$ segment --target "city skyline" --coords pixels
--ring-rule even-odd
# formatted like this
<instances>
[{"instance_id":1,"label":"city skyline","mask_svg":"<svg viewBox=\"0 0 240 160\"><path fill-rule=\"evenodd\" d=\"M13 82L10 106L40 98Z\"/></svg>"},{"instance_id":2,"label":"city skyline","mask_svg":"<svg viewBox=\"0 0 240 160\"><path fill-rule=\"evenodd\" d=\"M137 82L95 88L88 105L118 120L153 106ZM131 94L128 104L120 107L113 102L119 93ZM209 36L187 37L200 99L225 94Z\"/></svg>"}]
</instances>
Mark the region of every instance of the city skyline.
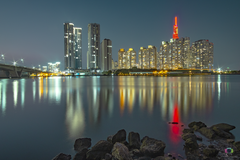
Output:
<instances>
[{"instance_id":1,"label":"city skyline","mask_svg":"<svg viewBox=\"0 0 240 160\"><path fill-rule=\"evenodd\" d=\"M240 70L240 65L237 60L240 56L237 44L239 35L238 29L239 23L238 18L239 12L237 6L239 6L240 2L233 2L231 3L202 1L201 5L190 1L184 1L172 3L166 2L151 1L151 3L143 1L134 2L122 1L118 1L112 4L107 1L102 2L94 1L97 5L93 7L92 12L88 14L87 8L92 2L76 2L77 4L73 6L67 6L65 1L60 1L56 4L52 2L43 1L34 3L21 2L15 1L8 1L2 3L1 14L2 24L8 24L1 26L0 53L5 55L5 59L9 62L23 58L25 66L44 66L50 61L58 61L64 64L63 51L63 29L62 24L66 22L70 22L77 26L82 28L82 49L83 69L86 69L87 49L87 25L90 23L97 23L101 25L101 37L100 42L106 38L111 39L113 43L112 50L112 57L115 62L117 59L117 53L120 48L132 48L137 51L142 46L152 45L156 47L158 52L162 41L167 41L171 38L173 33L174 17L178 17L177 21L179 38L184 37L190 37L191 43L203 39L208 39L214 43L214 68L222 67L224 69L228 67L233 70ZM125 10L132 9L132 13L118 13L124 7ZM138 10L151 7L144 12ZM143 23L142 19L150 22L152 23ZM77 9L80 4L82 8ZM60 69L64 69L63 64Z\"/></svg>"}]
</instances>

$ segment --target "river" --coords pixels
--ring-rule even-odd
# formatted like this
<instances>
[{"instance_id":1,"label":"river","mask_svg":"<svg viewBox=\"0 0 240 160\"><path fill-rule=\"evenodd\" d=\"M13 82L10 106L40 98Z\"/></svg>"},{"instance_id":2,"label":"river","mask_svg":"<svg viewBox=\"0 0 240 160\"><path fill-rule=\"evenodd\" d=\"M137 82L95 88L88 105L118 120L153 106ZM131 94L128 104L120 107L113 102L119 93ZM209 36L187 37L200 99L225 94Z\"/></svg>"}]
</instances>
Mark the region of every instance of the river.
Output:
<instances>
[{"instance_id":1,"label":"river","mask_svg":"<svg viewBox=\"0 0 240 160\"><path fill-rule=\"evenodd\" d=\"M35 78L23 79L0 79L0 153L1 159L32 159L36 160L51 159L59 153L63 153L75 155L73 148L75 139L82 137L88 137L92 139L92 147L98 140L106 140L108 136L114 134L121 129L125 129L128 133L132 131L140 133L140 138L147 136L164 141L167 146L164 153L179 153L184 155L183 146L184 141L180 137L181 131L190 121L202 121L209 126L222 122L231 124L237 127L232 133L236 136L236 140L240 140L239 111L240 75L209 75L207 76L160 77L142 76L92 76ZM177 121L180 125L171 125L167 123L171 121Z\"/></svg>"}]
</instances>

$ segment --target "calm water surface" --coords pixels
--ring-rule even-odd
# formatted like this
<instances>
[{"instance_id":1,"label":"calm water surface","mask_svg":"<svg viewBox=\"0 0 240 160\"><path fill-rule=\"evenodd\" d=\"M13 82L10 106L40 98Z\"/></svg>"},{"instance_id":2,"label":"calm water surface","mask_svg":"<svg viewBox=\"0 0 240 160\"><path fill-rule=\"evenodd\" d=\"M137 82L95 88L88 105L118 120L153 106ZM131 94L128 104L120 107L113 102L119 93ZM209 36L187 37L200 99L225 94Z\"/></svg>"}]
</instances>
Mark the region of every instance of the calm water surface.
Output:
<instances>
[{"instance_id":1,"label":"calm water surface","mask_svg":"<svg viewBox=\"0 0 240 160\"><path fill-rule=\"evenodd\" d=\"M58 77L23 79L0 79L0 153L1 159L26 159L43 160L51 159L60 152L75 155L73 148L75 139L82 137L91 137L94 145L98 140L105 139L110 135L114 134L121 129L125 129L127 132L134 131L139 133L141 138L147 135L154 138L164 141L167 145L165 152L179 153L184 155L183 146L183 141L180 137L182 129L181 124L186 125L192 121L203 121L209 126L217 123L224 122L238 126L233 132L236 136L236 140L240 140L239 94L240 92L240 76L236 75L214 75L210 76L174 77L92 77ZM181 125L169 125L168 121L178 121Z\"/></svg>"}]
</instances>

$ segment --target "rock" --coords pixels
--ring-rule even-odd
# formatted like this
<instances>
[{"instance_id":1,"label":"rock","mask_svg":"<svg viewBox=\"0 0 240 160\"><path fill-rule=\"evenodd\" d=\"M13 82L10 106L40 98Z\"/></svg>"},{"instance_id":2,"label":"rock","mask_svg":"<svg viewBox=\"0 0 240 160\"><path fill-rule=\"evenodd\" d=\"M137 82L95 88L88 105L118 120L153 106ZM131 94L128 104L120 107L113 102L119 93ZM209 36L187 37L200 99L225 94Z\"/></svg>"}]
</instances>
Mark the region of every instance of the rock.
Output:
<instances>
[{"instance_id":1,"label":"rock","mask_svg":"<svg viewBox=\"0 0 240 160\"><path fill-rule=\"evenodd\" d=\"M159 156L163 156L164 154L164 150L166 146L165 143L160 140L152 139L154 138L145 137L143 140L143 141L140 147L140 151L146 156L148 156L153 158Z\"/></svg>"},{"instance_id":2,"label":"rock","mask_svg":"<svg viewBox=\"0 0 240 160\"><path fill-rule=\"evenodd\" d=\"M198 141L202 141L202 137L201 137L197 135L196 134L196 138Z\"/></svg>"},{"instance_id":3,"label":"rock","mask_svg":"<svg viewBox=\"0 0 240 160\"><path fill-rule=\"evenodd\" d=\"M223 138L233 138L231 134L223 130L222 130L219 128L215 126L211 128L213 129L213 131L219 136Z\"/></svg>"},{"instance_id":4,"label":"rock","mask_svg":"<svg viewBox=\"0 0 240 160\"><path fill-rule=\"evenodd\" d=\"M111 143L112 143L112 137L114 136L111 135L107 137L107 141Z\"/></svg>"},{"instance_id":5,"label":"rock","mask_svg":"<svg viewBox=\"0 0 240 160\"><path fill-rule=\"evenodd\" d=\"M207 157L216 157L217 156L219 151L213 148L206 148L203 150L203 154Z\"/></svg>"},{"instance_id":6,"label":"rock","mask_svg":"<svg viewBox=\"0 0 240 160\"><path fill-rule=\"evenodd\" d=\"M126 140L126 132L123 128L122 130L119 130L112 138L112 143L115 144L117 142L121 142Z\"/></svg>"},{"instance_id":7,"label":"rock","mask_svg":"<svg viewBox=\"0 0 240 160\"><path fill-rule=\"evenodd\" d=\"M110 153L113 147L113 144L107 141L103 140L100 141L96 143L98 144L96 144L87 152L86 156L87 160L92 160L92 159L96 160L100 160L104 158L105 158L106 153Z\"/></svg>"},{"instance_id":8,"label":"rock","mask_svg":"<svg viewBox=\"0 0 240 160\"><path fill-rule=\"evenodd\" d=\"M182 134L181 136L184 141L185 141L190 138L194 140L198 139L197 138L195 134L193 133L184 133L186 134Z\"/></svg>"},{"instance_id":9,"label":"rock","mask_svg":"<svg viewBox=\"0 0 240 160\"><path fill-rule=\"evenodd\" d=\"M142 142L146 139L144 138L148 138L150 137L146 136L141 139L141 143L144 143Z\"/></svg>"},{"instance_id":10,"label":"rock","mask_svg":"<svg viewBox=\"0 0 240 160\"><path fill-rule=\"evenodd\" d=\"M155 160L172 160L172 158L170 157L159 156L155 158L153 159Z\"/></svg>"},{"instance_id":11,"label":"rock","mask_svg":"<svg viewBox=\"0 0 240 160\"><path fill-rule=\"evenodd\" d=\"M139 151L141 150L138 149L132 149L134 150L130 151L130 154L134 154L132 155L139 157L144 155Z\"/></svg>"},{"instance_id":12,"label":"rock","mask_svg":"<svg viewBox=\"0 0 240 160\"><path fill-rule=\"evenodd\" d=\"M186 128L181 132L186 133L194 133L192 129L186 129Z\"/></svg>"},{"instance_id":13,"label":"rock","mask_svg":"<svg viewBox=\"0 0 240 160\"><path fill-rule=\"evenodd\" d=\"M108 153L106 153L105 156L105 160L112 160L112 155Z\"/></svg>"},{"instance_id":14,"label":"rock","mask_svg":"<svg viewBox=\"0 0 240 160\"><path fill-rule=\"evenodd\" d=\"M214 125L209 128L217 127L222 130L228 132L236 128L235 126L224 123L221 123Z\"/></svg>"},{"instance_id":15,"label":"rock","mask_svg":"<svg viewBox=\"0 0 240 160\"><path fill-rule=\"evenodd\" d=\"M151 160L153 158L149 157L139 157L138 160Z\"/></svg>"},{"instance_id":16,"label":"rock","mask_svg":"<svg viewBox=\"0 0 240 160\"><path fill-rule=\"evenodd\" d=\"M208 144L208 148L214 148L214 145L210 144L209 146Z\"/></svg>"},{"instance_id":17,"label":"rock","mask_svg":"<svg viewBox=\"0 0 240 160\"><path fill-rule=\"evenodd\" d=\"M86 154L88 151L89 150L85 148L83 149L74 156L73 160L86 160Z\"/></svg>"},{"instance_id":18,"label":"rock","mask_svg":"<svg viewBox=\"0 0 240 160\"><path fill-rule=\"evenodd\" d=\"M190 139L186 139L185 143L185 147L186 147L191 150L195 150L199 148L198 144L196 140L197 139L188 138Z\"/></svg>"},{"instance_id":19,"label":"rock","mask_svg":"<svg viewBox=\"0 0 240 160\"><path fill-rule=\"evenodd\" d=\"M240 151L240 141L236 141L238 142L234 142L233 145L238 149L236 150Z\"/></svg>"},{"instance_id":20,"label":"rock","mask_svg":"<svg viewBox=\"0 0 240 160\"><path fill-rule=\"evenodd\" d=\"M139 133L131 132L130 132L128 136L129 146L131 149L140 149L141 144L140 141L140 137Z\"/></svg>"},{"instance_id":21,"label":"rock","mask_svg":"<svg viewBox=\"0 0 240 160\"><path fill-rule=\"evenodd\" d=\"M91 148L91 138L78 138L80 139L76 139L74 145L74 150L78 151L78 152L85 148L88 149L90 146Z\"/></svg>"},{"instance_id":22,"label":"rock","mask_svg":"<svg viewBox=\"0 0 240 160\"><path fill-rule=\"evenodd\" d=\"M196 121L192 122L187 126L190 128L192 128L196 125L199 129L203 127L207 127L204 123L200 121L198 122L194 122Z\"/></svg>"},{"instance_id":23,"label":"rock","mask_svg":"<svg viewBox=\"0 0 240 160\"><path fill-rule=\"evenodd\" d=\"M172 157L171 153L168 153L168 157Z\"/></svg>"},{"instance_id":24,"label":"rock","mask_svg":"<svg viewBox=\"0 0 240 160\"><path fill-rule=\"evenodd\" d=\"M125 140L126 141L118 142L124 144L127 148L129 145L129 143Z\"/></svg>"},{"instance_id":25,"label":"rock","mask_svg":"<svg viewBox=\"0 0 240 160\"><path fill-rule=\"evenodd\" d=\"M70 160L71 159L71 155L68 155L61 153L59 154L52 159L53 160Z\"/></svg>"},{"instance_id":26,"label":"rock","mask_svg":"<svg viewBox=\"0 0 240 160\"><path fill-rule=\"evenodd\" d=\"M227 139L227 143L233 144L234 143L234 139Z\"/></svg>"},{"instance_id":27,"label":"rock","mask_svg":"<svg viewBox=\"0 0 240 160\"><path fill-rule=\"evenodd\" d=\"M211 129L206 127L203 127L199 129L199 132L204 136L207 138L212 139L216 137L216 133Z\"/></svg>"},{"instance_id":28,"label":"rock","mask_svg":"<svg viewBox=\"0 0 240 160\"><path fill-rule=\"evenodd\" d=\"M130 155L129 151L127 147L121 143L116 142L113 147L112 154L113 157L119 160L132 160L131 156Z\"/></svg>"}]
</instances>

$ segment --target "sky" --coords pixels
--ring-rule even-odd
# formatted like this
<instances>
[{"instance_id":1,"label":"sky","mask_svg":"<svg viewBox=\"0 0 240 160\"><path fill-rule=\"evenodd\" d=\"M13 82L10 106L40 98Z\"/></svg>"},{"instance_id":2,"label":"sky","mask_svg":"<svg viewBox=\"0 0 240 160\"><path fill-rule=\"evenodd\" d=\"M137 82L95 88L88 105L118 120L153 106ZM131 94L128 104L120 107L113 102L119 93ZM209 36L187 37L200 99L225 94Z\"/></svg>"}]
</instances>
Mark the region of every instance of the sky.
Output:
<instances>
[{"instance_id":1,"label":"sky","mask_svg":"<svg viewBox=\"0 0 240 160\"><path fill-rule=\"evenodd\" d=\"M0 5L0 53L5 55L5 63L9 63L16 61L21 64L20 58L24 58L24 65L30 67L41 65L42 66L46 65L50 62L61 62L61 70L64 66L64 37L63 22L69 22L74 23L74 27L82 27L82 54L83 68L86 68L87 40L88 42L87 32L89 23L96 23L100 24L100 41L106 38L112 40L113 61L117 61L117 54L120 48L128 49L133 48L137 53L140 47L146 47L150 45L156 46L158 51L162 41L169 41L172 37L174 21L174 17L178 16L178 23L179 37L190 37L191 43L201 39L207 39L214 44L214 68L224 68L229 67L233 70L240 70L240 65L239 61L240 57L240 19L239 0L210 0L192 1L184 0L170 0L166 1L158 0L63 0L1 0Z\"/></svg>"}]
</instances>

